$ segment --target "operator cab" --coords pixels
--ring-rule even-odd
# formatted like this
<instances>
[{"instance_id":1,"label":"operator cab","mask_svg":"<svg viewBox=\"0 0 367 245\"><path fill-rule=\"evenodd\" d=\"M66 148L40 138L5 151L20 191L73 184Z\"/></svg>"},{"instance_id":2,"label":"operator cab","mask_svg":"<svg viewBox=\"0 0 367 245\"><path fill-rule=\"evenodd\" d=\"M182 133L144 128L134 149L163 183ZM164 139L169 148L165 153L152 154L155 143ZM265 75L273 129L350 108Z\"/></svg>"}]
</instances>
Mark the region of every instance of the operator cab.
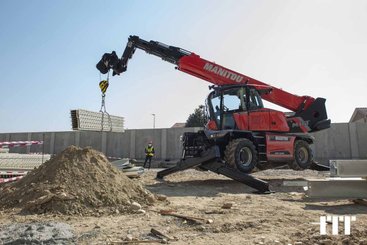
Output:
<instances>
[{"instance_id":1,"label":"operator cab","mask_svg":"<svg viewBox=\"0 0 367 245\"><path fill-rule=\"evenodd\" d=\"M271 91L270 87L263 88L259 90L253 86L247 85L230 85L226 86L211 87L215 90L209 94L207 101L210 119L215 124L217 129L239 129L239 125L237 125L234 115L245 114L251 111L256 111L264 108L260 94L261 93L267 93Z\"/></svg>"}]
</instances>

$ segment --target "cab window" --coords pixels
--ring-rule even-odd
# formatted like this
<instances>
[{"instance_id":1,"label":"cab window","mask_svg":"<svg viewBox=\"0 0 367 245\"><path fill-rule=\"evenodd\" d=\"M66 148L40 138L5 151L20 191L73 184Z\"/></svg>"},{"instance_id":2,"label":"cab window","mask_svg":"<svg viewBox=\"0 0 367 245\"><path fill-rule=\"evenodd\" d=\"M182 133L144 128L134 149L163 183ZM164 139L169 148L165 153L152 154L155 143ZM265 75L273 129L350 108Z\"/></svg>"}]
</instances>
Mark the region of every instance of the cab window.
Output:
<instances>
[{"instance_id":1,"label":"cab window","mask_svg":"<svg viewBox=\"0 0 367 245\"><path fill-rule=\"evenodd\" d=\"M223 95L223 99L224 111L241 111L246 109L245 106L245 90L242 88L238 89L233 89L226 91L225 92Z\"/></svg>"},{"instance_id":2,"label":"cab window","mask_svg":"<svg viewBox=\"0 0 367 245\"><path fill-rule=\"evenodd\" d=\"M250 91L249 100L249 110L253 110L263 108L263 104L261 98L259 94L255 89L251 89Z\"/></svg>"}]
</instances>

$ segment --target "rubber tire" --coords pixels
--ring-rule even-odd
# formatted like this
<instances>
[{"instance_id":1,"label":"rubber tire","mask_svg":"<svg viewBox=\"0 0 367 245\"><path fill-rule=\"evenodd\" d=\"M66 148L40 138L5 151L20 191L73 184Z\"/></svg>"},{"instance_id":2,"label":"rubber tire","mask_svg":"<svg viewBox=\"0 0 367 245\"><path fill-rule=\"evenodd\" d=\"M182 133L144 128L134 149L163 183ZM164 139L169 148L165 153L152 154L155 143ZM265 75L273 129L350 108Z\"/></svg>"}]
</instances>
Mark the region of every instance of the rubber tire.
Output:
<instances>
[{"instance_id":1,"label":"rubber tire","mask_svg":"<svg viewBox=\"0 0 367 245\"><path fill-rule=\"evenodd\" d=\"M289 163L289 167L294 170L300 171L301 170L308 169L311 167L313 160L313 152L309 145L306 141L302 140L297 140L294 145L294 160L290 162ZM304 162L298 157L301 150L303 150L307 151L307 157L308 155L307 161L304 161Z\"/></svg>"},{"instance_id":2,"label":"rubber tire","mask_svg":"<svg viewBox=\"0 0 367 245\"><path fill-rule=\"evenodd\" d=\"M238 138L240 139L235 139L229 142L224 153L225 157L225 160L230 167L236 168L240 171L245 173L249 173L256 167L258 160L258 154L256 148L252 142L250 140L242 138ZM240 156L240 152L242 148L246 148L251 151L252 156L252 159L250 164L246 166L242 164L241 165Z\"/></svg>"}]
</instances>

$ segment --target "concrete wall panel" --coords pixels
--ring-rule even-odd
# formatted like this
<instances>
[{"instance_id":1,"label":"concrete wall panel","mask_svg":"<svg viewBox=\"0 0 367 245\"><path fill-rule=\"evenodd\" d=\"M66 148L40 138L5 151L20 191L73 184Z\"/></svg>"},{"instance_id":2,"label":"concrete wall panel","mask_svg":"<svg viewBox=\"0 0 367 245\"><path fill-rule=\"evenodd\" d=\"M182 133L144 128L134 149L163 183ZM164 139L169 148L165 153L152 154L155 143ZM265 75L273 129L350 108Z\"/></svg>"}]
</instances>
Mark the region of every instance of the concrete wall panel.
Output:
<instances>
[{"instance_id":1,"label":"concrete wall panel","mask_svg":"<svg viewBox=\"0 0 367 245\"><path fill-rule=\"evenodd\" d=\"M36 141L44 141L43 145L34 145L30 146L30 152L35 153L40 153L44 152L47 155L50 148L50 133L34 132L36 133L31 133L31 139L29 140Z\"/></svg>"},{"instance_id":2,"label":"concrete wall panel","mask_svg":"<svg viewBox=\"0 0 367 245\"><path fill-rule=\"evenodd\" d=\"M11 133L9 136L9 141L27 141L28 139L28 133ZM24 154L27 153L27 147L13 147L15 148L10 148L9 152L12 153L20 153Z\"/></svg>"},{"instance_id":3,"label":"concrete wall panel","mask_svg":"<svg viewBox=\"0 0 367 245\"><path fill-rule=\"evenodd\" d=\"M367 159L367 123L356 123L357 132L357 136L358 148L359 158L363 159Z\"/></svg>"},{"instance_id":4,"label":"concrete wall panel","mask_svg":"<svg viewBox=\"0 0 367 245\"><path fill-rule=\"evenodd\" d=\"M331 128L312 134L315 138L315 147L314 145L316 160L327 163L329 159L346 159L351 158L350 135L349 130L348 123L336 123L332 124Z\"/></svg>"},{"instance_id":5,"label":"concrete wall panel","mask_svg":"<svg viewBox=\"0 0 367 245\"><path fill-rule=\"evenodd\" d=\"M8 134L2 133L4 134L0 134L0 142L4 142L8 141L7 138Z\"/></svg>"},{"instance_id":6,"label":"concrete wall panel","mask_svg":"<svg viewBox=\"0 0 367 245\"><path fill-rule=\"evenodd\" d=\"M106 146L106 156L113 157L121 157L122 155L122 137L123 133L107 132L106 135L107 135Z\"/></svg>"},{"instance_id":7,"label":"concrete wall panel","mask_svg":"<svg viewBox=\"0 0 367 245\"><path fill-rule=\"evenodd\" d=\"M171 128L169 129L149 129L127 130L123 133L109 132L77 131L59 132L5 133L0 134L0 141L13 141L36 140L44 140L44 146L38 146L11 148L11 152L17 153L36 152L42 152L43 148L46 154L55 154L60 152L70 145L76 145L82 147L90 146L97 150L102 151L108 156L115 157L126 157L140 159L145 159L144 148L149 141L153 141L156 151L156 159L170 159L172 160L181 158L182 149L182 145L178 138L185 132L195 132L201 128ZM312 134L315 138L315 145L313 146L315 153L315 159L323 163L327 163L331 159L367 159L367 123L337 123L332 125L330 129Z\"/></svg>"},{"instance_id":8,"label":"concrete wall panel","mask_svg":"<svg viewBox=\"0 0 367 245\"><path fill-rule=\"evenodd\" d=\"M121 134L121 157L124 158L128 158L130 157L131 141L131 136L132 130L125 130L125 132Z\"/></svg>"},{"instance_id":9,"label":"concrete wall panel","mask_svg":"<svg viewBox=\"0 0 367 245\"><path fill-rule=\"evenodd\" d=\"M54 137L53 138L55 139L50 139L51 142L50 151L54 151L49 153L53 154L57 154L61 152L71 145L75 145L75 132L71 132L73 131L69 132L55 132L53 137L52 133L51 132L50 138ZM54 142L54 146L52 150L52 141Z\"/></svg>"},{"instance_id":10,"label":"concrete wall panel","mask_svg":"<svg viewBox=\"0 0 367 245\"><path fill-rule=\"evenodd\" d=\"M102 151L102 132L88 131L79 131L80 133L80 139L79 143L80 147L84 148L85 147L91 147L99 151Z\"/></svg>"}]
</instances>

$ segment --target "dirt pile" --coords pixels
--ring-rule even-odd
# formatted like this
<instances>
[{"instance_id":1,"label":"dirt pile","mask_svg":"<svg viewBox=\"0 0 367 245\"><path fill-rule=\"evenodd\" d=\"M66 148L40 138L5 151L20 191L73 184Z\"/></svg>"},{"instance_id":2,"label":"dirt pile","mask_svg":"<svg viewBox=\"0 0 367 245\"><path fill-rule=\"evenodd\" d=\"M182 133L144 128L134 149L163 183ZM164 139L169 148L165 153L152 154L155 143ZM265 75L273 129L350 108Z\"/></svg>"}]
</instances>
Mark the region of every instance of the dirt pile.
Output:
<instances>
[{"instance_id":1,"label":"dirt pile","mask_svg":"<svg viewBox=\"0 0 367 245\"><path fill-rule=\"evenodd\" d=\"M138 202L144 206L154 201L154 196L139 184L131 180L117 169L113 167L102 153L87 147L83 149L74 146L70 146L61 153L49 160L17 182L0 190L0 207L5 208L21 208L23 212L30 213L58 213L71 215L75 214L98 215L123 212L124 213L131 211L131 203Z\"/></svg>"}]
</instances>

